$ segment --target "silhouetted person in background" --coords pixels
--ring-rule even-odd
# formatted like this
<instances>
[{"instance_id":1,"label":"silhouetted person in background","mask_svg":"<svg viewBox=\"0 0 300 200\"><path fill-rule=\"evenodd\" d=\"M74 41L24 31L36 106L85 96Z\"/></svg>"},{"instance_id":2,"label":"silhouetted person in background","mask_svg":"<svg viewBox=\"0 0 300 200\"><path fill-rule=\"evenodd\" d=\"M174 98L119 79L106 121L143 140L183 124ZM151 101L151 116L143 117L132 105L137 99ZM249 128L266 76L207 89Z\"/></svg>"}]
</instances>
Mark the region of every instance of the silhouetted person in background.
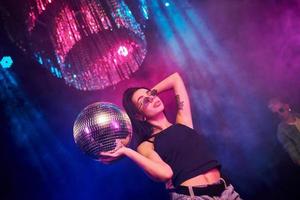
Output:
<instances>
[{"instance_id":1,"label":"silhouetted person in background","mask_svg":"<svg viewBox=\"0 0 300 200\"><path fill-rule=\"evenodd\" d=\"M300 114L292 111L292 110L288 104L279 100L280 99L271 99L268 104L268 108L274 113L276 113L279 117L281 121L279 125L278 124L277 135L278 139L283 146L284 148L289 154L292 160L298 165L300 165Z\"/></svg>"}]
</instances>

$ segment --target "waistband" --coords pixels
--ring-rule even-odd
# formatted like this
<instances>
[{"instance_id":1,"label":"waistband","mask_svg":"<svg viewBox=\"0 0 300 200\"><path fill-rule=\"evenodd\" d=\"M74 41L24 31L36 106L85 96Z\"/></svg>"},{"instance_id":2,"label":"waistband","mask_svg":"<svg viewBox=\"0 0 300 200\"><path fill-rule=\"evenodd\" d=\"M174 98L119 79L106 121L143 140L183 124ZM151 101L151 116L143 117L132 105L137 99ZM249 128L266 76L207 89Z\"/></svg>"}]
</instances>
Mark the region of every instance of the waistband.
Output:
<instances>
[{"instance_id":1,"label":"waistband","mask_svg":"<svg viewBox=\"0 0 300 200\"><path fill-rule=\"evenodd\" d=\"M182 185L175 187L177 188L169 189L169 192L175 192L179 194L182 194L192 196L196 196L207 195L212 197L215 196L220 196L227 186L227 184L223 178L222 178L216 183L203 186L182 186Z\"/></svg>"}]
</instances>

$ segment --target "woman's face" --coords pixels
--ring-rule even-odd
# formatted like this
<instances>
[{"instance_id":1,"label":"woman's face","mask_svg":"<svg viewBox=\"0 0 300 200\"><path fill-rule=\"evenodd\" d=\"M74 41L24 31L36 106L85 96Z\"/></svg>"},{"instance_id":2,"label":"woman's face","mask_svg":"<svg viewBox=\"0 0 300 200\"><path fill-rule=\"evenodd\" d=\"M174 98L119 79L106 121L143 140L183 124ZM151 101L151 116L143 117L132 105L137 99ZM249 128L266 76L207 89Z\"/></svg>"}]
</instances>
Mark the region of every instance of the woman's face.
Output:
<instances>
[{"instance_id":1,"label":"woman's face","mask_svg":"<svg viewBox=\"0 0 300 200\"><path fill-rule=\"evenodd\" d=\"M155 116L164 110L164 105L160 98L157 96L155 96L151 95L151 91L146 89L139 89L133 94L132 99L132 100L134 104L141 114L147 118L147 119L151 118Z\"/></svg>"}]
</instances>

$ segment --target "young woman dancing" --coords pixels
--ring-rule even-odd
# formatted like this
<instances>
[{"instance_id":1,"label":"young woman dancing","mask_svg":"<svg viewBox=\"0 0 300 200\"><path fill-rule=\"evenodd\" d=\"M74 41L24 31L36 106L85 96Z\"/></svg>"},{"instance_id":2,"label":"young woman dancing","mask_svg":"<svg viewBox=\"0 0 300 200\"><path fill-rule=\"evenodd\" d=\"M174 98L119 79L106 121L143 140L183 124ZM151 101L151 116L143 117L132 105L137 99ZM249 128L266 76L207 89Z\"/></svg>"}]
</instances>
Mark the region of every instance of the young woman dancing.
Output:
<instances>
[{"instance_id":1,"label":"young woman dancing","mask_svg":"<svg viewBox=\"0 0 300 200\"><path fill-rule=\"evenodd\" d=\"M239 194L234 190L233 186L223 179L220 172L220 163L214 158L204 137L193 129L193 124L189 98L183 81L178 73L174 73L166 78L150 89L142 87L128 88L123 95L123 106L131 120L133 127L134 138L137 142L137 146L136 151L123 145L119 141L117 150L100 154L108 157L101 160L106 163L123 155L128 157L141 167L152 179L165 182L170 194L171 200L189 200L187 199L202 200L218 199L223 200L240 200ZM177 105L176 123L172 124L167 118L164 111L165 107L158 94L172 88L174 92Z\"/></svg>"}]
</instances>

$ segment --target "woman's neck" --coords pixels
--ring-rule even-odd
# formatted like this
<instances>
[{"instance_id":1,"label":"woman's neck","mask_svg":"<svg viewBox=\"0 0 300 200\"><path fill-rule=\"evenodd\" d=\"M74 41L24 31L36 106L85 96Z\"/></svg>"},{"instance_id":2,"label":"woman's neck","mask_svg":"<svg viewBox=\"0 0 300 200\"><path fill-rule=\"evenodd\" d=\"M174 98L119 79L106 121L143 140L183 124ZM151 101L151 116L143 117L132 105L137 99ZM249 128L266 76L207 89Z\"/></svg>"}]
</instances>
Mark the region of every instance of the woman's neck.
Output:
<instances>
[{"instance_id":1,"label":"woman's neck","mask_svg":"<svg viewBox=\"0 0 300 200\"><path fill-rule=\"evenodd\" d=\"M162 130L169 127L171 125L172 125L168 120L163 112L159 114L154 117L150 118L152 119L147 120L150 124L154 126L155 129Z\"/></svg>"}]
</instances>

